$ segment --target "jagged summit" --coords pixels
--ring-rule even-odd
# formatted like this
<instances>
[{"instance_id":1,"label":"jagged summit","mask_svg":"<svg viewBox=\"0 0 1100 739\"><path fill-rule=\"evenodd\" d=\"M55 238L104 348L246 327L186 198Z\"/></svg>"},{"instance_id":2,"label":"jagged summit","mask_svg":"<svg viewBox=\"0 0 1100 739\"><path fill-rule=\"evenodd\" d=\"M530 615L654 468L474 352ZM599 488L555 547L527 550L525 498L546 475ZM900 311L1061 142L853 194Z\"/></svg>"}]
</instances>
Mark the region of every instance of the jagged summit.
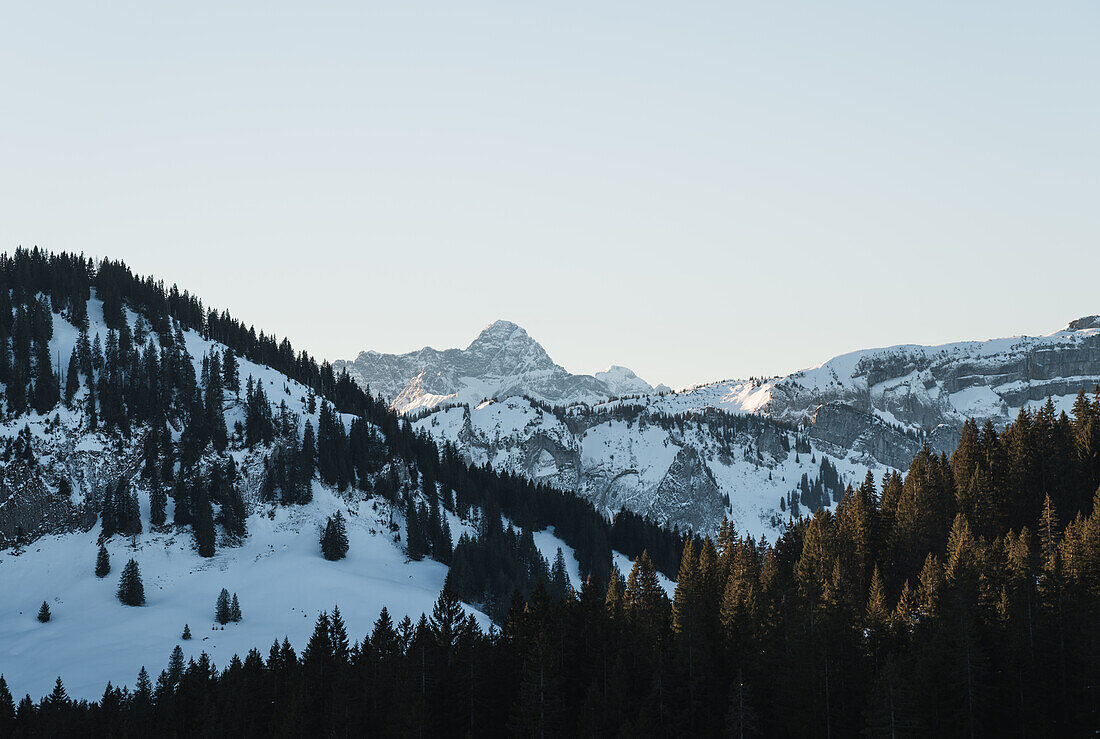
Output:
<instances>
[{"instance_id":1,"label":"jagged summit","mask_svg":"<svg viewBox=\"0 0 1100 739\"><path fill-rule=\"evenodd\" d=\"M526 395L550 403L596 402L624 395L650 393L656 390L628 368L613 365L597 375L572 374L554 362L542 346L519 325L507 320L498 320L485 327L465 349L436 350L430 347L400 355L364 351L352 362L339 361L333 364L337 370L346 369L356 381L389 400L395 410L405 413L453 403L478 404L482 399Z\"/></svg>"}]
</instances>

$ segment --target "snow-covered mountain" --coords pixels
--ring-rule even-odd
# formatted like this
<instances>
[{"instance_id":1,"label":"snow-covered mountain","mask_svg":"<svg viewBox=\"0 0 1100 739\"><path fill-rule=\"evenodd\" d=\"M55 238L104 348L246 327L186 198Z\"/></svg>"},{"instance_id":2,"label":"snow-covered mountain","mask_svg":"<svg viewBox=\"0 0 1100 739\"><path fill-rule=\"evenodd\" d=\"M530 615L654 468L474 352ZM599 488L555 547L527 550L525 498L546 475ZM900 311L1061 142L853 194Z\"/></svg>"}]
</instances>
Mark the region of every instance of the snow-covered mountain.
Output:
<instances>
[{"instance_id":1,"label":"snow-covered mountain","mask_svg":"<svg viewBox=\"0 0 1100 739\"><path fill-rule=\"evenodd\" d=\"M1051 397L1058 410L1068 410L1079 390L1091 391L1100 381L1100 316L1090 316L1071 321L1064 329L1046 336L1009 338L951 343L937 346L904 345L851 352L834 358L817 367L769 380L734 380L699 386L666 396L660 406L671 413L703 408L716 408L733 413L756 413L793 424L811 424L821 405L840 404L916 434L935 436L936 445L949 452L954 445L954 433L967 418L991 421L1000 428L1024 408L1033 408Z\"/></svg>"},{"instance_id":2,"label":"snow-covered mountain","mask_svg":"<svg viewBox=\"0 0 1100 739\"><path fill-rule=\"evenodd\" d=\"M810 369L773 379L720 382L681 390L551 409L519 397L442 409L415 422L417 427L454 444L472 460L497 466L586 496L610 515L623 506L665 523L710 533L725 514L741 529L758 535L774 533L788 516L791 502L800 502L802 508L835 502L814 489L814 481L832 482L832 472L821 467L824 459L843 482L860 482L869 469L879 478L889 469L904 471L926 441L937 453L953 451L962 422L969 417L1003 426L1024 407L1034 409L1051 396L1058 410L1068 409L1079 390L1091 391L1100 381L1100 317L1078 319L1053 335L955 343L932 347L906 345L848 353Z\"/></svg>"},{"instance_id":3,"label":"snow-covered mountain","mask_svg":"<svg viewBox=\"0 0 1100 739\"><path fill-rule=\"evenodd\" d=\"M471 461L525 476L586 497L609 516L625 508L668 525L713 534L724 516L731 519L739 531L772 537L786 523L792 502L796 511L832 505L842 492L843 481L861 482L869 468L879 477L889 468L872 459L819 443L804 432L763 417L737 416L711 410L672 417L659 410L659 396L596 405L552 409L528 398L512 397L473 406L447 407L419 418L413 426L455 446Z\"/></svg>"},{"instance_id":4,"label":"snow-covered mountain","mask_svg":"<svg viewBox=\"0 0 1100 739\"><path fill-rule=\"evenodd\" d=\"M484 329L466 349L437 350L429 347L401 355L364 351L352 362L336 361L333 367L338 371L346 369L353 379L389 400L396 411L406 413L452 404L475 404L484 399L525 395L555 405L596 401L627 395L658 392L667 388L654 388L627 368L614 365L594 376L571 374L553 361L542 346L521 327L508 321L498 320Z\"/></svg>"}]
</instances>

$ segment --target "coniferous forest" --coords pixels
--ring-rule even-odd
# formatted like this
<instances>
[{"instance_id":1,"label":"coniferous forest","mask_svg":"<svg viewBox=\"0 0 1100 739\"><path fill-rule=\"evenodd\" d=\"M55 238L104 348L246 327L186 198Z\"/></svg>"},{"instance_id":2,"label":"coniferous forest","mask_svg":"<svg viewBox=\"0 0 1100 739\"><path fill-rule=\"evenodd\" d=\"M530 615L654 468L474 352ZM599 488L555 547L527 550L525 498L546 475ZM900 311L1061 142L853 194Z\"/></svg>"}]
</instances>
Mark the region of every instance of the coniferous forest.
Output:
<instances>
[{"instance_id":1,"label":"coniferous forest","mask_svg":"<svg viewBox=\"0 0 1100 739\"><path fill-rule=\"evenodd\" d=\"M271 366L313 389L326 412L300 439L255 388L245 386L250 412L242 443L273 444L266 496L299 505L313 475L341 490L360 486L407 508L409 557L432 557L452 566L432 614L395 622L384 609L371 628L353 634L333 603L305 645L276 642L216 666L206 655L186 663L179 648L124 690L108 684L98 702L69 700L61 676L51 696L17 699L0 680L0 736L288 735L293 736L1090 736L1100 728L1100 392L1079 395L1071 414L1056 414L1052 404L1020 415L1003 430L967 422L953 456L935 455L926 445L905 473L846 487L837 505L792 522L774 542L751 539L724 523L716 539L687 537L625 512L610 522L581 498L463 462L452 448L439 448L341 374L175 289L134 275L122 264L22 251L0 260L0 304L0 341L8 407L46 410L70 397L43 346L41 311L67 311L76 326L91 286L104 302L105 316L119 316L124 306L141 314L161 337L161 353L144 351L118 318L100 370L93 346L87 373L78 354L67 377L97 381L89 417L122 433L145 433L148 471L177 502L175 525L192 527L200 555L213 546L214 503L227 532L244 525L243 511L233 497L233 469L214 462L227 433L209 411L210 386L224 381L234 355ZM536 557L529 533L548 525L576 551L584 580L571 586ZM194 329L230 349L197 379L174 357L178 327ZM482 531L452 542L437 508L483 510ZM118 531L133 530L132 493L122 485L114 487L101 515ZM403 477L389 483L375 474L389 461L399 460L427 495L414 500ZM321 537L325 556L336 560L347 551L340 520L332 519ZM463 613L461 601L479 603L497 624L488 633ZM611 547L637 557L629 574L611 567ZM184 424L179 443L170 443L163 427L169 417ZM675 595L667 598L657 571L676 575ZM140 578L120 598L139 601ZM335 411L356 416L347 432ZM520 529L498 526L502 513Z\"/></svg>"}]
</instances>

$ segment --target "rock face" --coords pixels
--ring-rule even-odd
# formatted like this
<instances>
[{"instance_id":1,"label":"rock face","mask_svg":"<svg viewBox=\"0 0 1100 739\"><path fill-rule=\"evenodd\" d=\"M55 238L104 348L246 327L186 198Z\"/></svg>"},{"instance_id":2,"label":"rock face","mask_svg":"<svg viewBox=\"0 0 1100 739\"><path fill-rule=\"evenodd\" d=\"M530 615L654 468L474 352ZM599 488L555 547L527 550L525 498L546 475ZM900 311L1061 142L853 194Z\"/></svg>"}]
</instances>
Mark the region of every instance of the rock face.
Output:
<instances>
[{"instance_id":1,"label":"rock face","mask_svg":"<svg viewBox=\"0 0 1100 739\"><path fill-rule=\"evenodd\" d=\"M695 530L706 531L725 513L725 503L714 476L698 451L694 447L686 446L679 451L657 488L656 493L646 513L658 520L674 520Z\"/></svg>"},{"instance_id":2,"label":"rock face","mask_svg":"<svg viewBox=\"0 0 1100 739\"><path fill-rule=\"evenodd\" d=\"M808 435L824 448L837 456L853 455L858 459L864 459L871 465L877 462L896 469L905 469L920 450L920 442L878 419L841 403L834 402L820 406L812 417Z\"/></svg>"},{"instance_id":3,"label":"rock face","mask_svg":"<svg viewBox=\"0 0 1100 739\"><path fill-rule=\"evenodd\" d=\"M475 405L484 399L524 395L553 404L597 401L619 396L655 392L654 388L625 367L613 366L595 376L572 374L553 362L541 345L516 324L501 320L489 325L465 350L451 349L440 351L429 347L410 353L397 355L363 352L352 362L334 362L335 370L346 369L354 380L391 401L392 407L403 414L449 404L463 403Z\"/></svg>"}]
</instances>

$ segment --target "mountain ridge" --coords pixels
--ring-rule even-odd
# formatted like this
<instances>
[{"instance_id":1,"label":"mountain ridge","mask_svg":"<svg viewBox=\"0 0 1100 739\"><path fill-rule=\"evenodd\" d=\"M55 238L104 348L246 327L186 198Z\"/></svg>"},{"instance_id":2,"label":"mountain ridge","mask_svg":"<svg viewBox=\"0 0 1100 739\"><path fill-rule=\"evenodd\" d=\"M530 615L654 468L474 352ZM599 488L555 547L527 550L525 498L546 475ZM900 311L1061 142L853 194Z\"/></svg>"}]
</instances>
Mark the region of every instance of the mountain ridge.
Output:
<instances>
[{"instance_id":1,"label":"mountain ridge","mask_svg":"<svg viewBox=\"0 0 1100 739\"><path fill-rule=\"evenodd\" d=\"M500 318L485 327L466 348L440 350L428 347L402 354L388 354L364 350L352 361L339 360L333 363L335 371L346 370L357 382L384 397L396 412L405 413L430 409L443 404L460 403L475 404L483 399L525 395L553 404L599 401L623 395L656 392L666 388L662 386L655 388L626 367L612 364L605 370L591 375L570 373L552 360L546 350L519 325Z\"/></svg>"}]
</instances>

